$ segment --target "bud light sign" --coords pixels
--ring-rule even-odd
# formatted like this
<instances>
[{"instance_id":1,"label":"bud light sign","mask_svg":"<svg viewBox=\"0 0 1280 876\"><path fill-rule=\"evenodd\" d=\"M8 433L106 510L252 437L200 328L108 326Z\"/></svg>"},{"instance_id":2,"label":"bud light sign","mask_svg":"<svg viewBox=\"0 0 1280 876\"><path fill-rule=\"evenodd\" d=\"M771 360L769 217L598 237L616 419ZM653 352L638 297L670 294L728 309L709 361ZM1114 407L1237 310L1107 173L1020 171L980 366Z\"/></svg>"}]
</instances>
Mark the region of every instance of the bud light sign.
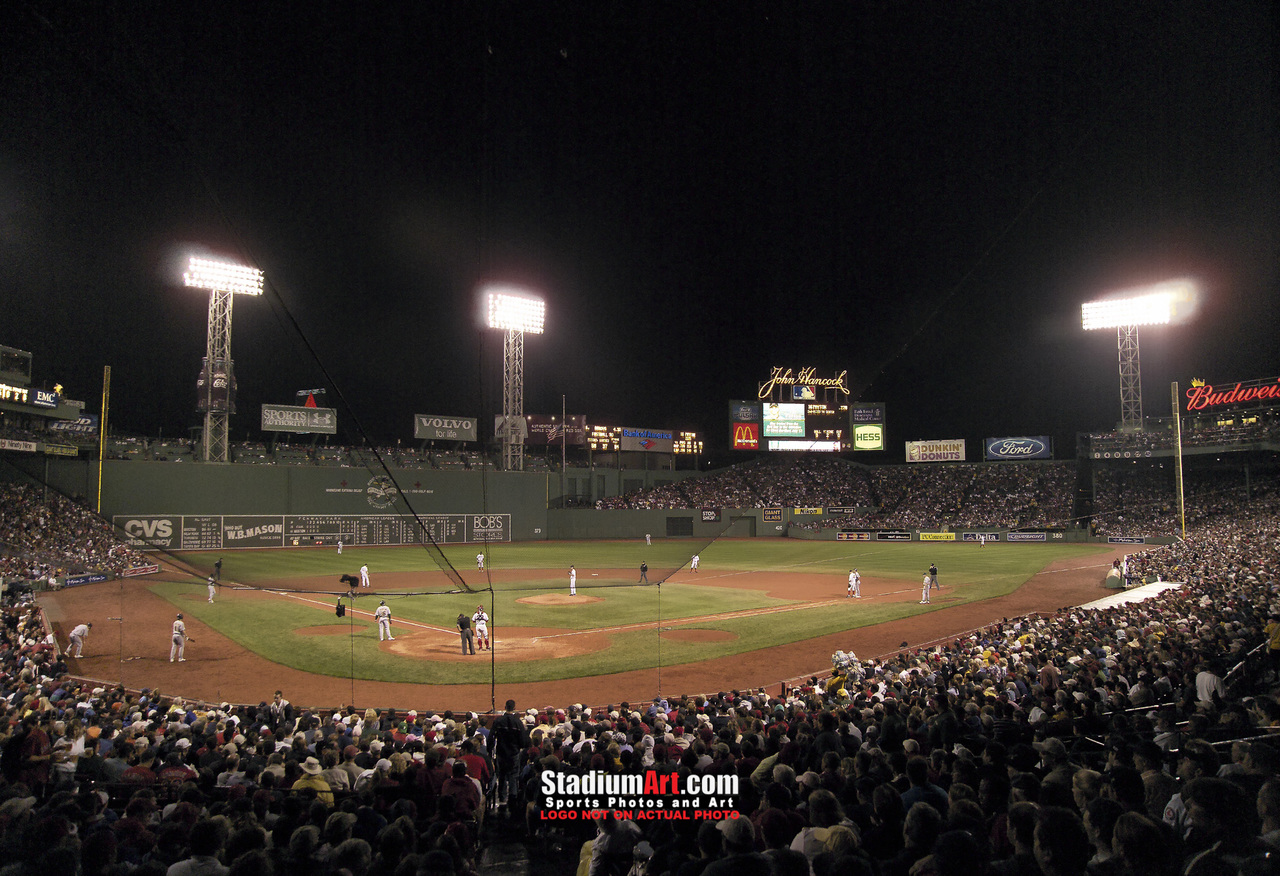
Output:
<instances>
[{"instance_id":1,"label":"bud light sign","mask_svg":"<svg viewBox=\"0 0 1280 876\"><path fill-rule=\"evenodd\" d=\"M1052 439L1048 436L1035 436L1031 437L985 438L985 459L989 461L1011 461L1053 459Z\"/></svg>"}]
</instances>

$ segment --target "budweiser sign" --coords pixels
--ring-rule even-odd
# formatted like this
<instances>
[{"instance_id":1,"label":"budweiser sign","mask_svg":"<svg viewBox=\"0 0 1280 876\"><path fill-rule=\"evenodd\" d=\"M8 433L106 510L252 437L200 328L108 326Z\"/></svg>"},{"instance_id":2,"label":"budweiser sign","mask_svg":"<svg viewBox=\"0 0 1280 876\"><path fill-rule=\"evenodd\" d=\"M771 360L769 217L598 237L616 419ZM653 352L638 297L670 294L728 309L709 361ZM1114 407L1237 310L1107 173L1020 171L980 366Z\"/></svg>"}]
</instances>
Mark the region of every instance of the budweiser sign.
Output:
<instances>
[{"instance_id":1,"label":"budweiser sign","mask_svg":"<svg viewBox=\"0 0 1280 876\"><path fill-rule=\"evenodd\" d=\"M1185 393L1187 400L1186 410L1190 412L1254 402L1262 402L1280 400L1280 377L1236 383L1228 389L1223 390L1195 379Z\"/></svg>"}]
</instances>

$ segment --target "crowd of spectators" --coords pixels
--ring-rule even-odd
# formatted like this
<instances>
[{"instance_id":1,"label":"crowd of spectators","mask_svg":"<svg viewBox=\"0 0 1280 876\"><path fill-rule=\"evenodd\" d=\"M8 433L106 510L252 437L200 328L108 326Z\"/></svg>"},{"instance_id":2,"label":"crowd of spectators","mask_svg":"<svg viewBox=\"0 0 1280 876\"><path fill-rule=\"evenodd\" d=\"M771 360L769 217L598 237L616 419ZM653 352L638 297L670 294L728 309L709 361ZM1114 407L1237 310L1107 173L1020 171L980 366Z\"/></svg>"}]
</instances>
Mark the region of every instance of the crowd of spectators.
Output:
<instances>
[{"instance_id":1,"label":"crowd of spectators","mask_svg":"<svg viewBox=\"0 0 1280 876\"><path fill-rule=\"evenodd\" d=\"M1148 600L1106 608L1067 608L1047 617L1014 617L935 647L909 648L876 660L838 653L831 672L778 690L707 691L644 703L558 704L497 715L367 708L294 708L280 692L256 704L192 703L155 690L130 691L75 680L31 598L6 601L0 623L0 851L0 875L95 873L469 874L478 871L480 846L493 839L523 839L546 862L572 869L581 846L583 876L624 873L640 856L645 874L765 876L1012 874L1230 874L1264 872L1280 847L1280 717L1276 670L1280 664L1280 502L1273 495L1226 504L1182 542L1129 555L1135 574L1185 583ZM717 821L546 821L540 774L546 771L737 776L736 818ZM19 516L43 519L48 540L75 529L75 506L47 505L28 495Z\"/></svg>"},{"instance_id":2,"label":"crowd of spectators","mask_svg":"<svg viewBox=\"0 0 1280 876\"><path fill-rule=\"evenodd\" d=\"M1174 464L1170 462L1139 467L1105 467L1098 470L1091 529L1096 535L1172 536L1181 532ZM1274 472L1261 471L1252 474L1247 483L1241 471L1212 469L1187 473L1184 485L1187 525L1193 528L1208 524L1218 517L1232 515L1242 503L1267 502L1280 491L1280 480Z\"/></svg>"},{"instance_id":3,"label":"crowd of spectators","mask_svg":"<svg viewBox=\"0 0 1280 876\"><path fill-rule=\"evenodd\" d=\"M1244 445L1272 442L1280 438L1280 415L1273 411L1258 411L1248 422L1238 421L1223 425L1211 422L1183 421L1181 439L1183 448L1194 447L1219 447L1236 449ZM1169 453L1176 451L1178 436L1172 419L1153 419L1148 427L1142 430L1122 432L1090 433L1081 436L1082 451L1089 456L1100 458L1150 456L1160 452Z\"/></svg>"},{"instance_id":4,"label":"crowd of spectators","mask_svg":"<svg viewBox=\"0 0 1280 876\"><path fill-rule=\"evenodd\" d=\"M824 454L797 454L765 458L701 476L597 501L598 509L641 508L648 509L806 507L851 509L803 525L811 529L850 528L914 529L943 527L1060 528L1072 525L1077 469L1073 462L1033 463L905 465L870 468Z\"/></svg>"},{"instance_id":5,"label":"crowd of spectators","mask_svg":"<svg viewBox=\"0 0 1280 876\"><path fill-rule=\"evenodd\" d=\"M145 565L152 561L122 542L105 520L60 494L30 484L4 483L0 485L0 577L21 579L33 582L45 582L68 575L90 573L117 575L131 567Z\"/></svg>"}]
</instances>

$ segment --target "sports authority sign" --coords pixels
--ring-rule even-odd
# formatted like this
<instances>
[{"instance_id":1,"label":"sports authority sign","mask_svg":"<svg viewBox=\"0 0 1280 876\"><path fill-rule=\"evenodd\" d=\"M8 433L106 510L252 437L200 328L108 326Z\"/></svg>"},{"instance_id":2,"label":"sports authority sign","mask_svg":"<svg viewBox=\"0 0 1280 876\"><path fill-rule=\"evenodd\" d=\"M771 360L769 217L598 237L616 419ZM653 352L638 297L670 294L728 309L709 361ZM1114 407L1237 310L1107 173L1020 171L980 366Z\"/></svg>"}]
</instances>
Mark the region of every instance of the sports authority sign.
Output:
<instances>
[{"instance_id":1,"label":"sports authority sign","mask_svg":"<svg viewBox=\"0 0 1280 876\"><path fill-rule=\"evenodd\" d=\"M262 404L261 412L261 429L265 431L281 431L299 433L337 434L336 411L330 408Z\"/></svg>"},{"instance_id":2,"label":"sports authority sign","mask_svg":"<svg viewBox=\"0 0 1280 876\"><path fill-rule=\"evenodd\" d=\"M963 439L943 439L924 441L906 441L906 462L910 463L933 462L965 462L965 443Z\"/></svg>"},{"instance_id":3,"label":"sports authority sign","mask_svg":"<svg viewBox=\"0 0 1280 876\"><path fill-rule=\"evenodd\" d=\"M477 418L423 414L414 414L414 439L419 440L434 440L474 442L478 440Z\"/></svg>"}]
</instances>

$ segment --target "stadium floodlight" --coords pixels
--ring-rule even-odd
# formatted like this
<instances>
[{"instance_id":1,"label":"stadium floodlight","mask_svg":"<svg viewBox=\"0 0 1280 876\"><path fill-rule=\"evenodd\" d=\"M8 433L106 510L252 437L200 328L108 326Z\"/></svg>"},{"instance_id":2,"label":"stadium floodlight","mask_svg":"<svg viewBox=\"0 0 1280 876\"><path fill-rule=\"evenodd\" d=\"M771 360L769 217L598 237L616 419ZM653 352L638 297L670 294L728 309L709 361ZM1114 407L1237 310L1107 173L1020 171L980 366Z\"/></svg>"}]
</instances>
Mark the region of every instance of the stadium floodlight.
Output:
<instances>
[{"instance_id":1,"label":"stadium floodlight","mask_svg":"<svg viewBox=\"0 0 1280 876\"><path fill-rule=\"evenodd\" d=\"M192 256L184 276L184 286L207 290L210 294L207 331L206 354L198 390L201 408L205 414L202 455L206 462L228 462L229 415L234 412L234 379L230 348L233 300L236 294L259 296L263 294L263 274L257 268Z\"/></svg>"},{"instance_id":2,"label":"stadium floodlight","mask_svg":"<svg viewBox=\"0 0 1280 876\"><path fill-rule=\"evenodd\" d=\"M1117 332L1121 398L1121 431L1140 431L1143 424L1138 326L1167 324L1185 320L1195 311L1197 286L1189 279L1177 279L1082 304L1082 327L1086 330L1115 328Z\"/></svg>"},{"instance_id":3,"label":"stadium floodlight","mask_svg":"<svg viewBox=\"0 0 1280 876\"><path fill-rule=\"evenodd\" d=\"M491 286L486 289L487 299L488 327L504 331L503 417L500 433L503 443L503 469L510 471L523 471L524 456L523 381L524 333L542 334L544 330L545 318L545 302L541 298L510 287Z\"/></svg>"},{"instance_id":4,"label":"stadium floodlight","mask_svg":"<svg viewBox=\"0 0 1280 876\"><path fill-rule=\"evenodd\" d=\"M491 287L488 291L488 326L492 328L538 334L543 333L545 320L545 303L542 299L523 293Z\"/></svg>"}]
</instances>

